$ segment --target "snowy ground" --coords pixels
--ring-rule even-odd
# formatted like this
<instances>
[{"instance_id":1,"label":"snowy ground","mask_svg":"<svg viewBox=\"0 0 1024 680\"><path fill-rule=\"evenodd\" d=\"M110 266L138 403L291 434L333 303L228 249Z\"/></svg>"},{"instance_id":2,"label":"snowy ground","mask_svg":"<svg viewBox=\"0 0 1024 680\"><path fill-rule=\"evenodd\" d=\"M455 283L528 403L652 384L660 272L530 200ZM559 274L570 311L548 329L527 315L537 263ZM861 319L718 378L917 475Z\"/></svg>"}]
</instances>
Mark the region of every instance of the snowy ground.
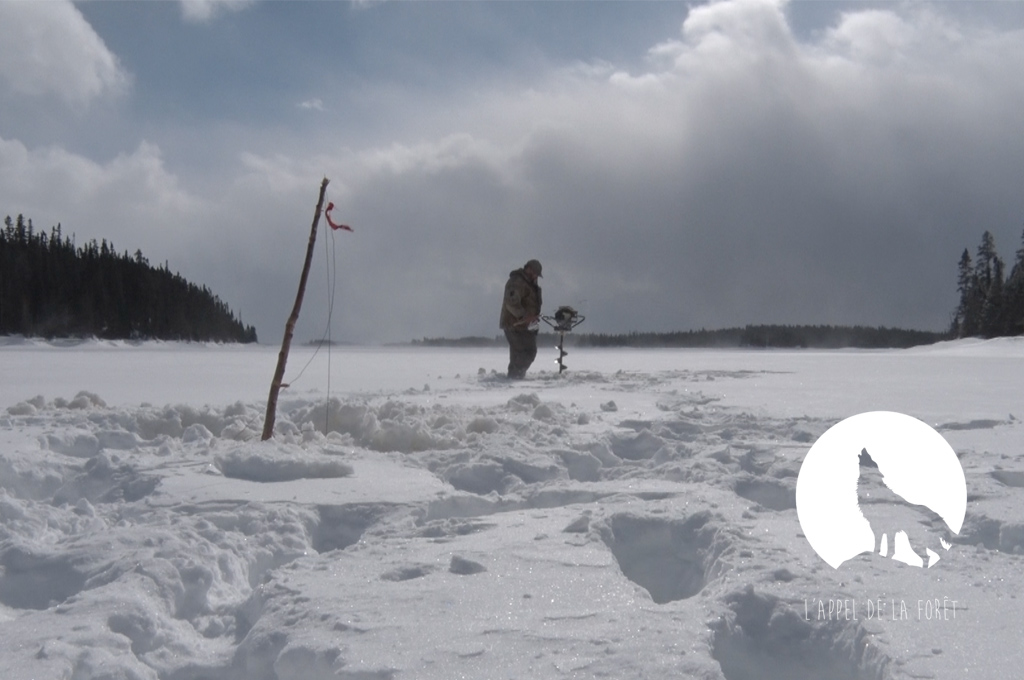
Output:
<instances>
[{"instance_id":1,"label":"snowy ground","mask_svg":"<svg viewBox=\"0 0 1024 680\"><path fill-rule=\"evenodd\" d=\"M293 348L273 441L258 442L277 348L160 344L55 344L0 338L0 678L200 680L678 678L729 680L852 680L894 678L1010 678L1024 668L1022 593L1024 568L1024 340L967 341L901 351L766 351L572 350L568 374L557 376L544 349L528 381L510 383L498 376L507 358L502 351L351 347L318 354L296 381L313 350ZM872 409L906 412L936 427L957 452L966 474L969 498L965 528L940 563L927 571L865 554L835 570L816 555L799 530L794 486L802 459L819 434L847 416Z\"/></svg>"}]
</instances>

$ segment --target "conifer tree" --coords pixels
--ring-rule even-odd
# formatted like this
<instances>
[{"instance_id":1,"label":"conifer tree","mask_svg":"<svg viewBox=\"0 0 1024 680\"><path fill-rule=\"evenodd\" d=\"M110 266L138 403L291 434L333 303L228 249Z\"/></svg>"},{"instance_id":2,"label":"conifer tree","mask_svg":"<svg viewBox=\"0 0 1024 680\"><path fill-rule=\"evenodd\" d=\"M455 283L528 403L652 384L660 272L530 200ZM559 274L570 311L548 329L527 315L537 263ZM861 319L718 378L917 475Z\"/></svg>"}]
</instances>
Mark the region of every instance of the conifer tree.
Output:
<instances>
[{"instance_id":1,"label":"conifer tree","mask_svg":"<svg viewBox=\"0 0 1024 680\"><path fill-rule=\"evenodd\" d=\"M990 231L986 230L976 251L973 292L972 297L972 313L976 315L977 327L973 335L979 334L986 337L991 337L999 332L993 326L999 301L990 299L991 295L997 291L1001 294L1003 281L995 282L998 257L993 235Z\"/></svg>"},{"instance_id":2,"label":"conifer tree","mask_svg":"<svg viewBox=\"0 0 1024 680\"><path fill-rule=\"evenodd\" d=\"M1005 335L1004 320L1004 263L997 255L992 262L992 271L988 288L985 292L983 305L981 326L983 335L989 338Z\"/></svg>"},{"instance_id":3,"label":"conifer tree","mask_svg":"<svg viewBox=\"0 0 1024 680\"><path fill-rule=\"evenodd\" d=\"M1024 333L1024 233L1022 233L1022 242L1016 253L1015 261L1005 285L1005 316L1006 332L1012 335Z\"/></svg>"},{"instance_id":4,"label":"conifer tree","mask_svg":"<svg viewBox=\"0 0 1024 680\"><path fill-rule=\"evenodd\" d=\"M60 224L46 232L36 233L31 221L20 215L14 220L7 216L0 231L0 334L58 337L93 335L108 338L135 339L172 339L256 342L255 329L241 324L226 305L205 286L201 288L170 272L166 264L163 269L152 268L140 252L118 254L113 244L104 239L101 244L94 240L77 249L72 239L64 236Z\"/></svg>"},{"instance_id":5,"label":"conifer tree","mask_svg":"<svg viewBox=\"0 0 1024 680\"><path fill-rule=\"evenodd\" d=\"M975 261L975 273L978 280L978 284L982 291L987 291L992 281L995 260L998 256L997 255L994 238L990 231L986 230L977 249Z\"/></svg>"},{"instance_id":6,"label":"conifer tree","mask_svg":"<svg viewBox=\"0 0 1024 680\"><path fill-rule=\"evenodd\" d=\"M958 265L958 282L959 302L951 323L951 334L955 337L982 336L987 338L1024 333L1024 234L1021 246L1016 252L1014 264L1008 276L1004 262L998 255L992 233L985 230L973 263L968 250L964 250Z\"/></svg>"},{"instance_id":7,"label":"conifer tree","mask_svg":"<svg viewBox=\"0 0 1024 680\"><path fill-rule=\"evenodd\" d=\"M978 320L980 310L975 309L976 293L976 280L972 261L969 251L965 248L960 259L958 267L958 291L960 295L960 301L953 320L952 335L959 338L975 335L978 331Z\"/></svg>"}]
</instances>

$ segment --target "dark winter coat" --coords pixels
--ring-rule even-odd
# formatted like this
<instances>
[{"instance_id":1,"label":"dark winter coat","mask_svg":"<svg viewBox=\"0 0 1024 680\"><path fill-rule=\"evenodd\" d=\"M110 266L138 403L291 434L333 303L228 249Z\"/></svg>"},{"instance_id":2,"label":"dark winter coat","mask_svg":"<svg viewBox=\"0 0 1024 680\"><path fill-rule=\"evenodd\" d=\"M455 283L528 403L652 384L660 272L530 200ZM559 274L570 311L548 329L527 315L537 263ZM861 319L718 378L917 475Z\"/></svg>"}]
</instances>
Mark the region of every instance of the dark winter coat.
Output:
<instances>
[{"instance_id":1,"label":"dark winter coat","mask_svg":"<svg viewBox=\"0 0 1024 680\"><path fill-rule=\"evenodd\" d=\"M523 268L510 272L509 279L505 286L504 297L498 326L503 329L526 329L526 318L540 315L542 300L541 288L536 283L532 282Z\"/></svg>"}]
</instances>

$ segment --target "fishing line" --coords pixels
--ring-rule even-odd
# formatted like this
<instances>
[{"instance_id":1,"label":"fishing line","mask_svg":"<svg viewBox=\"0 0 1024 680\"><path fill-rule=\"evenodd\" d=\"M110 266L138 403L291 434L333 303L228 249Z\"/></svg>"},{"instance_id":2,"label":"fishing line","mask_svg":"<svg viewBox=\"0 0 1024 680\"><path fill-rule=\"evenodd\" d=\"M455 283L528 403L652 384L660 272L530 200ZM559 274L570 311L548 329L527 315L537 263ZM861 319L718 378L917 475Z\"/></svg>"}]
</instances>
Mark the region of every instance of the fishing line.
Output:
<instances>
[{"instance_id":1,"label":"fishing line","mask_svg":"<svg viewBox=\"0 0 1024 680\"><path fill-rule=\"evenodd\" d=\"M329 431L329 421L331 386L331 364L333 343L332 338L332 321L337 282L337 262L335 236L333 227L330 231L331 243L328 253L327 239L324 239L328 290L327 339L327 386L325 406L325 437Z\"/></svg>"},{"instance_id":2,"label":"fishing line","mask_svg":"<svg viewBox=\"0 0 1024 680\"><path fill-rule=\"evenodd\" d=\"M329 430L329 408L331 388L332 343L332 323L337 281L337 260L335 234L336 227L328 220L332 229L328 230L331 237L331 242L328 246L326 237L324 241L325 263L327 294L327 316L326 327L316 345L316 349L295 377L288 382L289 386L297 382L311 364L326 343L327 349L327 400L325 404L325 435Z\"/></svg>"}]
</instances>

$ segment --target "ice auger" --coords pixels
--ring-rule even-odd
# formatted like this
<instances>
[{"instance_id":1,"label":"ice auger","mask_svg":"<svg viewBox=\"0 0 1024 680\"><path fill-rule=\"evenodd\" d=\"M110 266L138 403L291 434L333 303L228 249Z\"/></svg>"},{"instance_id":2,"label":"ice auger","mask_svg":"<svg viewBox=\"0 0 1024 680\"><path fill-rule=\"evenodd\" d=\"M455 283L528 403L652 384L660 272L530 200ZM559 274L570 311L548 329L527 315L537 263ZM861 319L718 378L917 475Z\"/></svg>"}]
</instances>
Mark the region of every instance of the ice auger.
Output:
<instances>
[{"instance_id":1,"label":"ice auger","mask_svg":"<svg viewBox=\"0 0 1024 680\"><path fill-rule=\"evenodd\" d=\"M564 348L564 338L565 334L571 331L585 320L585 317L581 315L573 308L569 306L560 306L553 316L541 316L541 319L551 326L555 331L559 333L559 342L556 348L560 351L557 361L560 375L567 368L563 362L564 357L568 355Z\"/></svg>"}]
</instances>

